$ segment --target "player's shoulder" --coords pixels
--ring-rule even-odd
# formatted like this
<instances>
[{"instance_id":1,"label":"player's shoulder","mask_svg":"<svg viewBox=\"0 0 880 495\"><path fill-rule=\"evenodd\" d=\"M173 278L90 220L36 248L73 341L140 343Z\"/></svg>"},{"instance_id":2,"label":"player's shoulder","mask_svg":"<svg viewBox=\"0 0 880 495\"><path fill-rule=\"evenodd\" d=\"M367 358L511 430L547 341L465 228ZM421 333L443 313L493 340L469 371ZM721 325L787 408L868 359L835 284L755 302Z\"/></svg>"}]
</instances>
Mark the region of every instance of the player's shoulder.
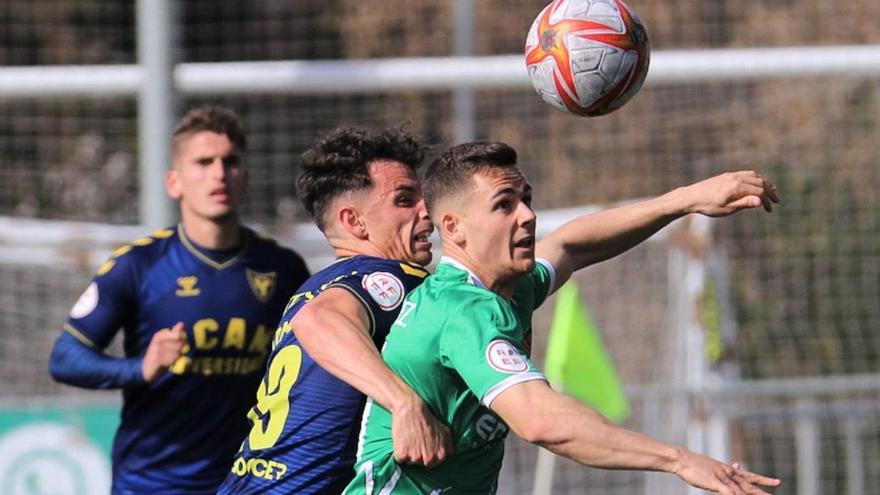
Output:
<instances>
[{"instance_id":1,"label":"player's shoulder","mask_svg":"<svg viewBox=\"0 0 880 495\"><path fill-rule=\"evenodd\" d=\"M465 269L455 264L451 263L441 262L438 266L433 276L429 278L429 283L433 290L446 296L464 297L470 299L494 299L494 293L485 289L473 281L473 275Z\"/></svg>"},{"instance_id":2,"label":"player's shoulder","mask_svg":"<svg viewBox=\"0 0 880 495\"><path fill-rule=\"evenodd\" d=\"M446 312L459 318L493 319L508 313L508 304L499 295L472 281L470 273L457 267L441 263L434 274L416 291L420 300L428 302L442 312Z\"/></svg>"},{"instance_id":3,"label":"player's shoulder","mask_svg":"<svg viewBox=\"0 0 880 495\"><path fill-rule=\"evenodd\" d=\"M152 264L166 252L170 246L179 241L177 228L170 227L155 231L149 235L135 239L115 249L107 260L98 269L97 276L102 276L121 266L144 266Z\"/></svg>"},{"instance_id":4,"label":"player's shoulder","mask_svg":"<svg viewBox=\"0 0 880 495\"><path fill-rule=\"evenodd\" d=\"M398 260L379 258L368 256L358 256L353 259L354 262L359 264L360 268L363 273L378 272L385 272L397 275L404 275L423 279L427 277L429 273L425 268L419 265Z\"/></svg>"},{"instance_id":5,"label":"player's shoulder","mask_svg":"<svg viewBox=\"0 0 880 495\"><path fill-rule=\"evenodd\" d=\"M262 252L280 257L298 259L302 259L300 255L291 248L283 245L276 239L264 233L243 225L242 228L250 239L251 248Z\"/></svg>"},{"instance_id":6,"label":"player's shoulder","mask_svg":"<svg viewBox=\"0 0 880 495\"><path fill-rule=\"evenodd\" d=\"M249 250L257 256L266 260L271 260L282 266L289 267L294 270L305 267L305 262L301 255L294 250L282 244L274 238L266 234L245 226L241 226L250 240Z\"/></svg>"},{"instance_id":7,"label":"player's shoulder","mask_svg":"<svg viewBox=\"0 0 880 495\"><path fill-rule=\"evenodd\" d=\"M396 311L400 306L404 297L425 280L429 273L421 266L395 260L360 255L339 259L314 276L306 285L315 288L320 285L320 290L336 286L345 288L370 306L372 300L378 308L387 312Z\"/></svg>"},{"instance_id":8,"label":"player's shoulder","mask_svg":"<svg viewBox=\"0 0 880 495\"><path fill-rule=\"evenodd\" d=\"M435 274L428 278L427 282L414 291L414 297L422 303L427 302L441 312L464 315L498 311L500 298L490 291L470 283L466 277L453 279Z\"/></svg>"}]
</instances>

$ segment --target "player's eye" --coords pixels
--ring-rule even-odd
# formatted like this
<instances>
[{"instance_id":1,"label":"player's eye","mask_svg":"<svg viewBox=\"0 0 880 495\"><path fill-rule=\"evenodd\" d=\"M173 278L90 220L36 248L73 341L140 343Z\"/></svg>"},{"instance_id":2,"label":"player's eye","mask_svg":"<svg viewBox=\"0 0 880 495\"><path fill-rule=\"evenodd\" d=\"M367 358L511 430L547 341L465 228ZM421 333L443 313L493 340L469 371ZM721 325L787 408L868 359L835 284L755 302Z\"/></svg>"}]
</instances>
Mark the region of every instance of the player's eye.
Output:
<instances>
[{"instance_id":1,"label":"player's eye","mask_svg":"<svg viewBox=\"0 0 880 495\"><path fill-rule=\"evenodd\" d=\"M231 155L223 158L223 162L225 167L237 167L241 165L241 157L237 155Z\"/></svg>"},{"instance_id":2,"label":"player's eye","mask_svg":"<svg viewBox=\"0 0 880 495\"><path fill-rule=\"evenodd\" d=\"M512 202L508 199L503 199L496 202L493 207L493 210L499 210L510 211L512 207Z\"/></svg>"},{"instance_id":3,"label":"player's eye","mask_svg":"<svg viewBox=\"0 0 880 495\"><path fill-rule=\"evenodd\" d=\"M396 198L395 203L398 206L405 207L409 207L414 205L415 203L414 199L408 195L403 195Z\"/></svg>"}]
</instances>

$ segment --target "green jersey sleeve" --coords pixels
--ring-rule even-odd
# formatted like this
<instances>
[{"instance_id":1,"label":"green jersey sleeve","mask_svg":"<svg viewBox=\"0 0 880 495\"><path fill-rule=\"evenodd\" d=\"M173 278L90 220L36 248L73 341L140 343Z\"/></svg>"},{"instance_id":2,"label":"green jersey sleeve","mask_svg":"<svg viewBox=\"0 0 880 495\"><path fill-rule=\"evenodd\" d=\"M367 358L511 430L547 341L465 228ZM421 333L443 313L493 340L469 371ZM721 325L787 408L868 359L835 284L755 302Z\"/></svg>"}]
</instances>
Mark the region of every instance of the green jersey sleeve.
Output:
<instances>
[{"instance_id":1,"label":"green jersey sleeve","mask_svg":"<svg viewBox=\"0 0 880 495\"><path fill-rule=\"evenodd\" d=\"M556 279L555 269L549 261L542 259L536 259L536 263L534 269L519 282L517 284L512 299L515 303L516 307L526 310L530 316L531 311L539 307L555 289Z\"/></svg>"},{"instance_id":2,"label":"green jersey sleeve","mask_svg":"<svg viewBox=\"0 0 880 495\"><path fill-rule=\"evenodd\" d=\"M522 324L508 302L493 294L487 292L483 294L469 294L470 298L464 298L459 310L450 315L440 341L440 361L442 365L455 371L483 405L488 407L494 398L509 387L526 381L546 379L527 355L523 348L524 337Z\"/></svg>"}]
</instances>

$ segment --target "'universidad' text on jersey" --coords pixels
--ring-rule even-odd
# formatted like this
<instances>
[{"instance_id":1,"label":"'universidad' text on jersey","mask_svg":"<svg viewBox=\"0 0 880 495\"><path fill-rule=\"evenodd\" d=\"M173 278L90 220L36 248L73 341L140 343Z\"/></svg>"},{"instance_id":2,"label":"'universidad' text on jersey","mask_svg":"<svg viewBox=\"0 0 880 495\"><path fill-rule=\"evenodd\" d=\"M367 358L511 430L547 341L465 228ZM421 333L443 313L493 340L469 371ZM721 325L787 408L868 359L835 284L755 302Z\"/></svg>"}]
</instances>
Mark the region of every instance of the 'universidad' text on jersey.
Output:
<instances>
[{"instance_id":1,"label":"'universidad' text on jersey","mask_svg":"<svg viewBox=\"0 0 880 495\"><path fill-rule=\"evenodd\" d=\"M345 490L345 495L495 494L504 451L504 441L509 431L508 426L488 407L497 396L514 385L532 380L547 380L530 359L525 349L533 311L544 301L554 286L554 270L549 263L539 260L534 270L517 283L510 302L488 290L475 275L454 260L443 257L434 275L407 297L400 317L393 325L382 353L383 359L428 405L436 417L451 427L454 453L442 463L431 469L415 466L397 464L393 457L390 412L369 400L364 413L365 425L359 447L356 476Z\"/></svg>"},{"instance_id":2,"label":"'universidad' text on jersey","mask_svg":"<svg viewBox=\"0 0 880 495\"><path fill-rule=\"evenodd\" d=\"M266 363L274 328L288 298L309 274L300 256L243 227L241 245L234 250L212 251L192 245L180 226L159 231L118 249L102 267L72 310L49 364L53 373L67 383L88 388L123 388L124 401L120 426L113 444L113 493L214 493L227 474L234 455L249 426L245 418ZM179 321L183 321L187 340L182 357L156 382L146 385L141 370L143 353L156 331L173 327ZM108 360L88 349L104 350L121 327L124 333L125 360Z\"/></svg>"},{"instance_id":3,"label":"'universidad' text on jersey","mask_svg":"<svg viewBox=\"0 0 880 495\"><path fill-rule=\"evenodd\" d=\"M353 476L356 445L365 398L359 391L325 371L301 347L289 323L303 306L329 288L341 288L347 290L362 303L370 319L370 331L377 348L381 348L391 324L397 317L407 293L421 283L428 273L420 267L398 261L364 256L341 259L310 278L290 301L276 333L266 374L257 392L257 403L249 415L253 425L219 493L320 494L339 494Z\"/></svg>"}]
</instances>

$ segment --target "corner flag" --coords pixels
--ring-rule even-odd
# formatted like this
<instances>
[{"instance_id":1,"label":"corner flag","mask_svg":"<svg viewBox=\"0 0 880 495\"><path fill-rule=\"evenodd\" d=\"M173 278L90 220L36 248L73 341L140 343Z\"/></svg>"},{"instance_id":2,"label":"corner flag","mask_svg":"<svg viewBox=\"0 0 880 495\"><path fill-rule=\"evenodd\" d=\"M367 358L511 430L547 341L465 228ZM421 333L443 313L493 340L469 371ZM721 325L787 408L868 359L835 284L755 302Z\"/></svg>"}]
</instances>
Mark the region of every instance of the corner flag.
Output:
<instances>
[{"instance_id":1,"label":"corner flag","mask_svg":"<svg viewBox=\"0 0 880 495\"><path fill-rule=\"evenodd\" d=\"M606 351L599 335L586 309L581 303L576 285L570 280L558 290L554 319L550 333L545 362L545 374L554 386L561 387L564 392L593 407L605 417L616 422L624 421L629 413L629 404L623 392L613 364Z\"/></svg>"}]
</instances>

